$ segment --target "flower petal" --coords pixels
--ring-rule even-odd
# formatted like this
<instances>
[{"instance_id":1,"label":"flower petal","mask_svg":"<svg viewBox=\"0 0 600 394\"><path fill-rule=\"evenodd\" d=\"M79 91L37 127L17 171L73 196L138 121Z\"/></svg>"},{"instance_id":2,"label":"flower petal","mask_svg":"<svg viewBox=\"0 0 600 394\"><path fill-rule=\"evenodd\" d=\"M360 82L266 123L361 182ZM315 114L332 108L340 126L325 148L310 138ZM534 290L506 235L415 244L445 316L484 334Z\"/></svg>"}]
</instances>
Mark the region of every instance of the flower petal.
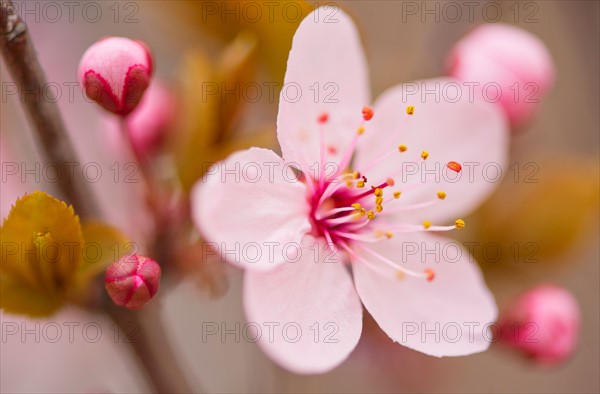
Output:
<instances>
[{"instance_id":1,"label":"flower petal","mask_svg":"<svg viewBox=\"0 0 600 394\"><path fill-rule=\"evenodd\" d=\"M306 235L302 243L301 253L296 255L284 264L268 272L249 271L245 273L244 284L244 303L249 325L261 328L262 334L258 343L267 355L283 367L297 373L322 373L332 369L344 361L357 344L362 330L362 307L346 267L341 260L341 253L333 253L326 249L325 243ZM272 332L267 330L272 325Z\"/></svg>"},{"instance_id":2,"label":"flower petal","mask_svg":"<svg viewBox=\"0 0 600 394\"><path fill-rule=\"evenodd\" d=\"M309 167L320 162L320 127L323 127L325 145L328 152L327 162L337 163L356 132L362 121L361 111L363 106L370 104L370 98L367 65L358 33L351 18L337 8L323 7L314 11L303 20L295 34L288 61L284 84L280 96L279 109L277 123L279 140L285 160ZM328 113L328 121L323 124L318 123L319 116Z\"/></svg>"},{"instance_id":3,"label":"flower petal","mask_svg":"<svg viewBox=\"0 0 600 394\"><path fill-rule=\"evenodd\" d=\"M192 213L195 224L211 244L230 262L241 264L243 268L268 269L283 261L282 249L289 243L299 243L306 232L310 230L305 186L297 180L289 166L285 166L283 160L273 152L266 149L252 148L231 155L225 161L217 163L209 169L206 176L196 184L192 193Z\"/></svg>"},{"instance_id":4,"label":"flower petal","mask_svg":"<svg viewBox=\"0 0 600 394\"><path fill-rule=\"evenodd\" d=\"M509 132L506 120L496 105L471 98L465 86L450 79L438 79L399 85L388 90L376 101L374 118L357 149L356 170L361 170L389 151L393 154L364 174L373 182L378 182L392 176L396 182L395 188L403 192L397 206L434 200L438 191L446 192L447 197L422 212L414 212L414 219L418 222L429 220L437 224L445 224L446 220L453 220L473 210L487 197L500 180L507 160ZM446 167L452 160L462 165L462 171L458 173ZM415 107L414 115L408 116L404 110L409 104ZM399 144L404 144L409 149L401 154L398 150ZM420 157L423 150L430 154L426 161ZM405 218L413 212L402 212Z\"/></svg>"},{"instance_id":5,"label":"flower petal","mask_svg":"<svg viewBox=\"0 0 600 394\"><path fill-rule=\"evenodd\" d=\"M487 330L497 315L497 309L492 295L486 287L476 262L457 242L425 234L414 233L400 239L376 243L371 249L395 262L402 267L419 273L430 267L435 273L435 278L431 281L406 275L401 280L391 267L375 262L372 255L358 250L358 254L377 266L377 271L358 261L354 266L354 278L357 290L364 305L385 332L395 341L412 349L434 356L459 356L485 351L493 338Z\"/></svg>"}]
</instances>

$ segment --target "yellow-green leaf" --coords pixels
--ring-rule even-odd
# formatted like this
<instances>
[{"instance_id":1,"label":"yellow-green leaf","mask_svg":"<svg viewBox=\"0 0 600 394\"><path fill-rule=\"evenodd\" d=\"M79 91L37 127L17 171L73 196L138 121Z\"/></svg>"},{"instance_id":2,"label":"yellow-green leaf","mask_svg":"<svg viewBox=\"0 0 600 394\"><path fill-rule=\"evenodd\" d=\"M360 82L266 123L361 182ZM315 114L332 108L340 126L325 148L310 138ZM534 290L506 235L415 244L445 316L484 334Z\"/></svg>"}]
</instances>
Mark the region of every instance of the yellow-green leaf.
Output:
<instances>
[{"instance_id":1,"label":"yellow-green leaf","mask_svg":"<svg viewBox=\"0 0 600 394\"><path fill-rule=\"evenodd\" d=\"M242 31L235 38L224 50L216 64L216 79L219 84L219 90L221 98L219 109L219 126L221 129L220 137L221 141L231 135L232 129L236 126L244 107L248 100L244 95L251 89L252 83L257 84L254 80L256 68L255 64L257 45L257 38L255 34L250 31Z\"/></svg>"},{"instance_id":2,"label":"yellow-green leaf","mask_svg":"<svg viewBox=\"0 0 600 394\"><path fill-rule=\"evenodd\" d=\"M122 232L111 226L98 222L88 222L83 224L82 228L83 236L85 243L82 253L82 263L78 273L78 280L84 280L99 274L105 270L109 265L128 253L132 253L132 244Z\"/></svg>"},{"instance_id":3,"label":"yellow-green leaf","mask_svg":"<svg viewBox=\"0 0 600 394\"><path fill-rule=\"evenodd\" d=\"M37 191L24 196L15 203L0 229L0 236L2 251L2 263L0 267L0 274L2 285L2 298L0 308L13 312L34 315L39 315L42 311L46 312L53 311L63 298L81 263L81 254L83 240L79 218L74 212L73 208L43 192ZM39 306L35 306L35 300L39 300ZM48 307L48 302L52 307Z\"/></svg>"},{"instance_id":4,"label":"yellow-green leaf","mask_svg":"<svg viewBox=\"0 0 600 394\"><path fill-rule=\"evenodd\" d=\"M64 301L63 296L56 294L48 293L40 289L29 286L20 281L11 279L8 275L0 274L0 307L5 313L26 315L32 317L40 317L49 316L56 312L62 305Z\"/></svg>"},{"instance_id":5,"label":"yellow-green leaf","mask_svg":"<svg viewBox=\"0 0 600 394\"><path fill-rule=\"evenodd\" d=\"M204 150L212 146L217 137L218 129L218 110L219 100L218 95L211 93L215 83L213 69L207 58L199 49L186 53L181 71L181 99L182 107L180 120L176 126L178 130L174 148L177 166L181 183L185 190L189 190L196 180L201 176L206 159L203 154Z\"/></svg>"}]
</instances>

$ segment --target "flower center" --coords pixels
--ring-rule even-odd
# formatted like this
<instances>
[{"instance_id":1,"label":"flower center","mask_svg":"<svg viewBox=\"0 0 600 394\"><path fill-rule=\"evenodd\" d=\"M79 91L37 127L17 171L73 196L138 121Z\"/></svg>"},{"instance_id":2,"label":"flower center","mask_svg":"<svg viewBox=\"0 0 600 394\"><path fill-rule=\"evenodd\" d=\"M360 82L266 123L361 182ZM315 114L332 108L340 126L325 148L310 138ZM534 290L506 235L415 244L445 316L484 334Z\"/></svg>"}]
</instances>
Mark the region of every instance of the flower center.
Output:
<instances>
[{"instance_id":1,"label":"flower center","mask_svg":"<svg viewBox=\"0 0 600 394\"><path fill-rule=\"evenodd\" d=\"M377 261L393 268L399 278L407 275L432 280L436 274L430 269L420 272L408 270L372 250L367 244L391 239L397 233L420 231L445 231L464 227L465 223L460 218L451 226L434 226L428 220L420 224L399 224L388 219L396 212L423 209L446 199L446 193L441 191L429 200L410 205L403 205L397 202L401 196L401 190L392 190L397 185L393 178L399 174L390 174L386 179L368 179L367 173L395 154L403 154L409 150L405 144L394 145L394 149L380 155L360 171L352 170L349 166L359 139L366 129L366 123L374 117L374 111L369 107L364 107L362 113L364 122L359 126L354 137L344 152L337 166L337 172L326 176L324 170L328 154L338 153L336 148L325 144L326 127L331 115L324 113L317 118L320 134L320 151L321 175L315 178L306 169L302 169L302 178L307 185L312 235L324 238L332 250L345 249L353 262L359 261L371 266ZM446 165L452 170L460 173L461 167L459 163L452 161ZM422 160L427 160L430 152L422 151L418 157ZM415 109L410 105L405 112L409 116L413 116ZM408 191L420 185L402 185L407 187Z\"/></svg>"}]
</instances>

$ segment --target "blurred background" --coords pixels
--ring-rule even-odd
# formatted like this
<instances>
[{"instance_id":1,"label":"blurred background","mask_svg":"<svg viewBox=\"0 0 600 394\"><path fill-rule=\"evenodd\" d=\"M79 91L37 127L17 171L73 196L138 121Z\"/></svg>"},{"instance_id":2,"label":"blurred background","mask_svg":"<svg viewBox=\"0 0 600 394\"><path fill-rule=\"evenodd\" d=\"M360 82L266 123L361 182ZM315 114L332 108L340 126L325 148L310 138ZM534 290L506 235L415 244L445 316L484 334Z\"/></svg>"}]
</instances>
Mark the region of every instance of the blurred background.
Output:
<instances>
[{"instance_id":1,"label":"blurred background","mask_svg":"<svg viewBox=\"0 0 600 394\"><path fill-rule=\"evenodd\" d=\"M226 272L197 272L193 270L159 298L161 316L168 330L168 340L194 387L210 392L480 392L592 393L600 391L600 258L598 226L600 124L599 1L477 1L471 16L464 2L452 2L463 11L456 19L445 2L361 1L336 2L353 17L360 30L369 63L374 98L394 84L445 75L447 54L460 38L481 23L500 22L521 27L539 37L547 45L556 65L556 82L534 118L512 135L511 162L522 170L519 176L509 172L490 200L468 219L468 230L459 234L461 241L500 244L500 257L474 251L500 307L519 293L539 283L553 282L572 291L582 310L581 336L576 354L562 365L543 368L495 346L485 353L467 357L436 359L393 344L367 317L361 343L347 361L332 372L317 376L297 376L281 369L266 358L254 343L201 336L203 323L214 322L230 327L245 323L241 294L241 272L225 267ZM209 126L194 123L194 98L199 98L190 81L198 81L201 64L212 64L205 81L217 80L226 74L231 56L242 55L240 81L281 82L293 33L300 19L276 17L274 23L221 14L225 8L242 10L250 3L264 8L263 2L152 1L77 2L71 16L62 2L16 2L30 32L48 81L59 84L63 96L57 101L80 158L87 162L98 162L106 171L113 164L133 160L115 131L114 120L84 99L77 87L70 98L67 84L77 82L77 64L87 47L105 35L139 38L152 46L157 76L177 92L186 121L180 129ZM129 348L107 317L69 306L51 319L36 322L51 330L56 322L66 334L65 323L90 324L90 338L100 329L98 342L77 335L71 340L65 334L56 343L32 336L7 335L7 327L35 327L35 321L3 314L0 359L1 392L141 392L149 390ZM125 231L135 241L142 242L147 217L137 185L104 179L90 185L98 198L105 219ZM264 95L259 100L221 103L221 122L230 119L227 129L236 129L234 140L275 147L276 100ZM6 92L11 79L2 62L1 160L23 162L31 169L40 158L18 98ZM38 188L60 195L45 179L7 184L3 177L0 206L3 218L17 197ZM526 163L536 163L535 182L525 182ZM295 3L288 13L304 12L316 3ZM218 148L223 155L234 146ZM60 16L47 4L56 3Z\"/></svg>"}]
</instances>

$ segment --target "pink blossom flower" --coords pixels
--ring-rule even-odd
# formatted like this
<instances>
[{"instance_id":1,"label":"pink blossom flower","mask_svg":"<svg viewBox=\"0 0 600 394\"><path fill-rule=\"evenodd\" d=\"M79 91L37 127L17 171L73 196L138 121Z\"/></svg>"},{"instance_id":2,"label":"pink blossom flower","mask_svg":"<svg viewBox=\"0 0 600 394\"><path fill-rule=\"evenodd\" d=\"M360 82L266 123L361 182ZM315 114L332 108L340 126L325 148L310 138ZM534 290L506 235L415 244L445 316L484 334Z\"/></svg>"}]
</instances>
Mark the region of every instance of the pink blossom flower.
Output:
<instances>
[{"instance_id":1,"label":"pink blossom flower","mask_svg":"<svg viewBox=\"0 0 600 394\"><path fill-rule=\"evenodd\" d=\"M503 109L512 125L517 126L528 120L538 108L540 101L553 85L555 72L552 57L543 42L531 33L516 27L498 23L481 25L468 34L455 45L449 57L449 75L461 81L480 84L476 87L489 101L496 101Z\"/></svg>"},{"instance_id":2,"label":"pink blossom flower","mask_svg":"<svg viewBox=\"0 0 600 394\"><path fill-rule=\"evenodd\" d=\"M107 268L105 275L105 287L109 295L115 304L133 310L138 310L145 306L158 292L160 283L161 271L160 266L153 260L147 257L136 254L131 254L123 257Z\"/></svg>"},{"instance_id":3,"label":"pink blossom flower","mask_svg":"<svg viewBox=\"0 0 600 394\"><path fill-rule=\"evenodd\" d=\"M468 163L504 165L508 134L503 116L494 104L469 102L467 94L452 102L436 102L433 95L408 97L403 84L389 89L371 107L366 62L357 32L350 18L340 12L333 23L318 8L301 23L294 37L280 99L277 126L283 159L270 150L254 148L236 153L212 167L194 189L192 199L194 221L202 233L228 260L245 268L244 299L247 321L263 330L258 343L275 362L297 373L321 373L341 364L355 347L362 330L362 303L390 338L408 347L435 356L458 356L483 351L489 346L484 326L496 319L496 305L475 262L459 244L430 233L465 226L458 216L472 209L489 194L495 183L485 181L481 171L467 171ZM421 83L429 91L455 82L441 79ZM435 331L423 337L424 329ZM430 172L425 180L423 168Z\"/></svg>"},{"instance_id":4,"label":"pink blossom flower","mask_svg":"<svg viewBox=\"0 0 600 394\"><path fill-rule=\"evenodd\" d=\"M142 42L120 37L108 37L97 42L88 48L82 57L79 66L78 75L87 96L109 111L122 116L126 116L137 106L150 82L150 78L153 72L152 54L146 44Z\"/></svg>"},{"instance_id":5,"label":"pink blossom flower","mask_svg":"<svg viewBox=\"0 0 600 394\"><path fill-rule=\"evenodd\" d=\"M556 364L564 361L572 355L577 345L580 325L580 314L579 307L575 298L569 291L554 285L545 284L536 287L524 293L510 304L499 320L500 339L504 344L519 350L539 364Z\"/></svg>"}]
</instances>

